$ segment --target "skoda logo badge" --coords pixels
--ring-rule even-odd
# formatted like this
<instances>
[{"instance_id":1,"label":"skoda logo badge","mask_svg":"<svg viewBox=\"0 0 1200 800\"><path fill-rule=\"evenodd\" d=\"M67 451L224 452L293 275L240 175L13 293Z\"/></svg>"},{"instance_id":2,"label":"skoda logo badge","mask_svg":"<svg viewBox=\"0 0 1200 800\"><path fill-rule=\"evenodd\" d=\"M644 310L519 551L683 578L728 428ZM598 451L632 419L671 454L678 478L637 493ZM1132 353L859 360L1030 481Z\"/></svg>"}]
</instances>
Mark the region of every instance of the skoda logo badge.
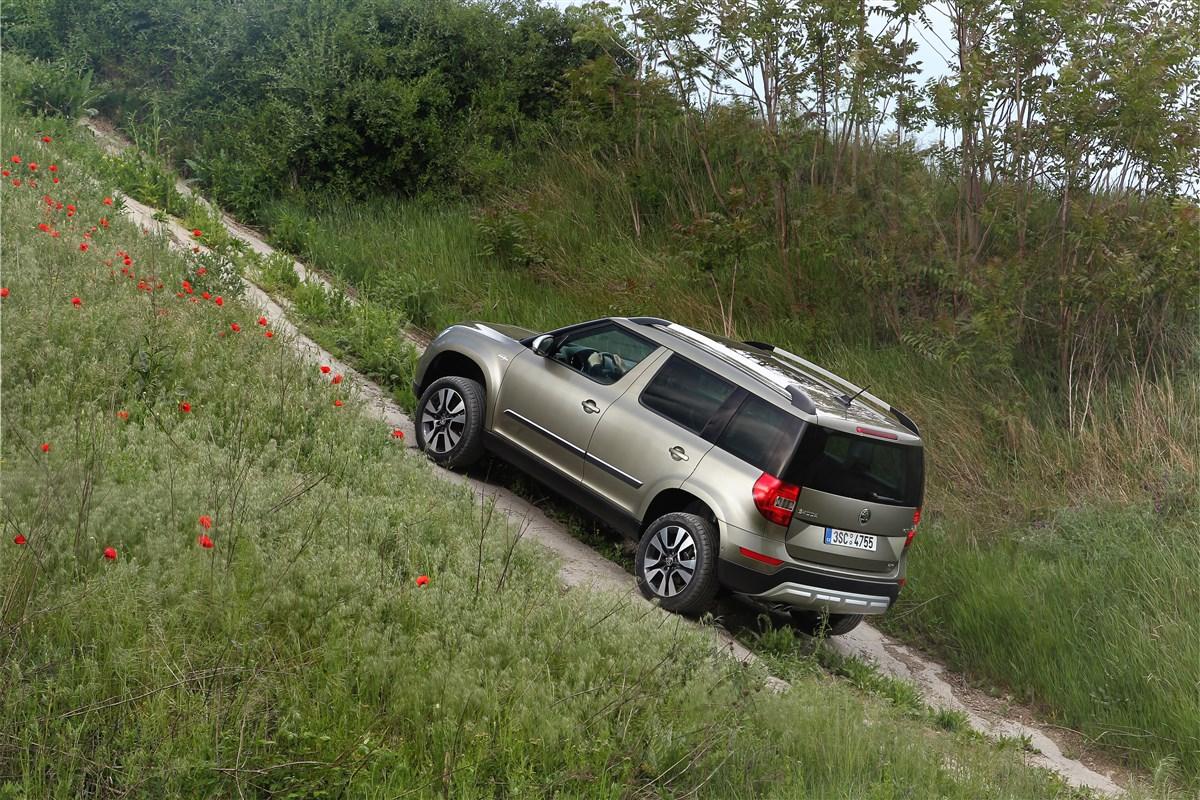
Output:
<instances>
[{"instance_id":1,"label":"skoda logo badge","mask_svg":"<svg viewBox=\"0 0 1200 800\"><path fill-rule=\"evenodd\" d=\"M871 512L869 508L865 508L860 511L859 520L860 524L866 524L870 520L871 516Z\"/></svg>"}]
</instances>

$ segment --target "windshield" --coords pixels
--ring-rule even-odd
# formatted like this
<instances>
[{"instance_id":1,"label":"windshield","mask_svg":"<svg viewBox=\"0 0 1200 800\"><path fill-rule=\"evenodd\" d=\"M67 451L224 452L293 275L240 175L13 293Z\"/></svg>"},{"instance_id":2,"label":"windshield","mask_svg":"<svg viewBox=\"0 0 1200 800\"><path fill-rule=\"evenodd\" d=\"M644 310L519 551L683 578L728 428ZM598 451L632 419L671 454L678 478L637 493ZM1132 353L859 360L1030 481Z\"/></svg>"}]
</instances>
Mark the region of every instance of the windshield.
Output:
<instances>
[{"instance_id":1,"label":"windshield","mask_svg":"<svg viewBox=\"0 0 1200 800\"><path fill-rule=\"evenodd\" d=\"M923 448L878 440L828 429L815 425L808 425L783 478L786 482L819 491L869 502L908 507L921 506L924 480L923 465Z\"/></svg>"}]
</instances>

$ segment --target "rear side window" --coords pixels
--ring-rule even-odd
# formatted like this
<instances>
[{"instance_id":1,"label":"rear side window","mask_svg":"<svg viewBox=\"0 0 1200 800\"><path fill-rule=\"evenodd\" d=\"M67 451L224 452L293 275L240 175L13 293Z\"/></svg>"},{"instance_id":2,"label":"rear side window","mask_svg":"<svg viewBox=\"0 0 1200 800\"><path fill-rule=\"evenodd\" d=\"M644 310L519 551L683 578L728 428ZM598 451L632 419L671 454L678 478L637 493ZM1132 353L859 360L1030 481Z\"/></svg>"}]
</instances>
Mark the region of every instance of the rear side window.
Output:
<instances>
[{"instance_id":1,"label":"rear side window","mask_svg":"<svg viewBox=\"0 0 1200 800\"><path fill-rule=\"evenodd\" d=\"M924 479L923 448L878 440L823 428L817 425L808 425L783 480L803 487L869 502L908 507L921 506Z\"/></svg>"},{"instance_id":2,"label":"rear side window","mask_svg":"<svg viewBox=\"0 0 1200 800\"><path fill-rule=\"evenodd\" d=\"M641 394L640 400L643 405L697 434L701 433L710 419L735 391L735 386L712 373L678 356L672 356L659 371Z\"/></svg>"},{"instance_id":3,"label":"rear side window","mask_svg":"<svg viewBox=\"0 0 1200 800\"><path fill-rule=\"evenodd\" d=\"M793 453L803 425L801 420L782 409L754 395L748 397L726 427L716 445L727 452L763 471L775 475L779 475Z\"/></svg>"}]
</instances>

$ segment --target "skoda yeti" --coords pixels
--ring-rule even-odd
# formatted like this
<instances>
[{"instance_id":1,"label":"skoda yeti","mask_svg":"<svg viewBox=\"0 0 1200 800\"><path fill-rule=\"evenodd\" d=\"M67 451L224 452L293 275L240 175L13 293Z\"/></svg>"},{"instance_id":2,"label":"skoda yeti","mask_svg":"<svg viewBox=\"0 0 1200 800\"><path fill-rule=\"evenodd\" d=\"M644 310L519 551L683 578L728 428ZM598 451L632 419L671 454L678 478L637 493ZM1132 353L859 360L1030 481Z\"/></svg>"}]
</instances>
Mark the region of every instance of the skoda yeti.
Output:
<instances>
[{"instance_id":1,"label":"skoda yeti","mask_svg":"<svg viewBox=\"0 0 1200 800\"><path fill-rule=\"evenodd\" d=\"M421 357L414 379L416 443L433 461L450 468L468 467L488 451L539 479L638 542L634 573L641 592L670 610L693 615L706 610L720 587L774 606L786 606L799 625L845 634L867 615L882 614L894 603L905 580L906 555L919 521L924 481L923 448L918 429L908 417L866 391L796 355L764 343L732 341L653 317L594 320L542 334L511 326L479 323L456 324L439 333Z\"/></svg>"}]
</instances>

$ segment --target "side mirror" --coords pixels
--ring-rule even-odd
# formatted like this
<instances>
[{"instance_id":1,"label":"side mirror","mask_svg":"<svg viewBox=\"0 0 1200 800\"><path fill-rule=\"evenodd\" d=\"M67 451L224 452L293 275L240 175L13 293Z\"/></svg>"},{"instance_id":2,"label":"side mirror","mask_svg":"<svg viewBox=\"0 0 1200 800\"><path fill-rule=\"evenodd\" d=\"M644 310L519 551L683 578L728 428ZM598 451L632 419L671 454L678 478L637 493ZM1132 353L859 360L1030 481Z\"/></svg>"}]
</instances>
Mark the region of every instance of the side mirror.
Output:
<instances>
[{"instance_id":1,"label":"side mirror","mask_svg":"<svg viewBox=\"0 0 1200 800\"><path fill-rule=\"evenodd\" d=\"M554 343L554 337L548 334L544 334L535 338L532 342L532 349L538 356L547 356L550 352Z\"/></svg>"}]
</instances>

